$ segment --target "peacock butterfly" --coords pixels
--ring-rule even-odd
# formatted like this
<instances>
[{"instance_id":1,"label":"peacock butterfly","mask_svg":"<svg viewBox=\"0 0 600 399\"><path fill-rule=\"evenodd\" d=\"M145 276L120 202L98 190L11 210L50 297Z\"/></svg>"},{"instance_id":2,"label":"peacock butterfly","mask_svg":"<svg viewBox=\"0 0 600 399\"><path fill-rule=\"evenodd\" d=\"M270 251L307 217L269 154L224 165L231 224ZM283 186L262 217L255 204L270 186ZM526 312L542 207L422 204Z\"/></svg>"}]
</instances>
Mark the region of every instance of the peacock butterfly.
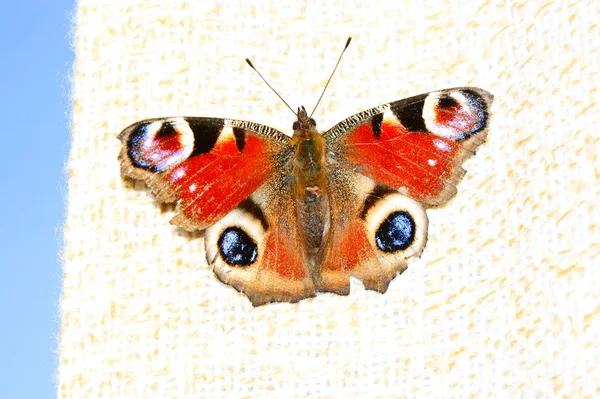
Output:
<instances>
[{"instance_id":1,"label":"peacock butterfly","mask_svg":"<svg viewBox=\"0 0 600 399\"><path fill-rule=\"evenodd\" d=\"M220 280L246 295L255 306L273 302L294 302L315 296L317 292L349 293L351 275L361 280L367 289L384 293L392 279L407 268L407 258L421 255L427 240L428 220L425 209L445 204L456 192L456 186L465 173L460 165L486 138L492 94L476 87L457 87L423 94L378 106L349 117L321 134L317 132L316 123L303 107L299 107L290 137L270 127L251 122L230 119L195 117L174 117L143 120L128 127L118 136L122 143L119 159L123 175L145 181L160 202L178 203L178 213L170 223L190 231L203 229L207 260Z\"/></svg>"}]
</instances>

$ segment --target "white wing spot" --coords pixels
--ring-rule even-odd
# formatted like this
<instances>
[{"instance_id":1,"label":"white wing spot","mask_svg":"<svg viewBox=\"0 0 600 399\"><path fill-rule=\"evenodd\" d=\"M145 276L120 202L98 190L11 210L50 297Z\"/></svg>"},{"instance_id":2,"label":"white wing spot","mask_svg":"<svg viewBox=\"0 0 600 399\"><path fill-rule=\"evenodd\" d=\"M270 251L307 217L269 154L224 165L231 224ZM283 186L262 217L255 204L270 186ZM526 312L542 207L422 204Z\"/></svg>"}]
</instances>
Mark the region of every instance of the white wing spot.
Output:
<instances>
[{"instance_id":1,"label":"white wing spot","mask_svg":"<svg viewBox=\"0 0 600 399\"><path fill-rule=\"evenodd\" d=\"M435 139L433 142L436 148L437 148L442 151L449 152L450 152L451 149L448 143L444 142L443 140Z\"/></svg>"},{"instance_id":2,"label":"white wing spot","mask_svg":"<svg viewBox=\"0 0 600 399\"><path fill-rule=\"evenodd\" d=\"M180 179L184 177L186 173L185 174L185 170L180 168L174 174L175 179Z\"/></svg>"}]
</instances>

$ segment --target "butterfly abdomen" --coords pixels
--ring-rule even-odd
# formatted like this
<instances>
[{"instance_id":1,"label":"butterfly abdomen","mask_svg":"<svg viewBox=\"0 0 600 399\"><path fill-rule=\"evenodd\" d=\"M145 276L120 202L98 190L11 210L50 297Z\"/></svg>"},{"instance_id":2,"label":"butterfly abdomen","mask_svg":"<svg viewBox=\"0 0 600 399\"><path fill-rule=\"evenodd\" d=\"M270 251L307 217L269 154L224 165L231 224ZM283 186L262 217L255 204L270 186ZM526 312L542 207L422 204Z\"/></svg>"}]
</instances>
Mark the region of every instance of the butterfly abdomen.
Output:
<instances>
[{"instance_id":1,"label":"butterfly abdomen","mask_svg":"<svg viewBox=\"0 0 600 399\"><path fill-rule=\"evenodd\" d=\"M321 248L327 219L329 214L328 207L325 162L325 139L314 129L299 129L294 132L293 141L295 148L293 173L295 182L294 190L299 214L300 231L309 257Z\"/></svg>"}]
</instances>

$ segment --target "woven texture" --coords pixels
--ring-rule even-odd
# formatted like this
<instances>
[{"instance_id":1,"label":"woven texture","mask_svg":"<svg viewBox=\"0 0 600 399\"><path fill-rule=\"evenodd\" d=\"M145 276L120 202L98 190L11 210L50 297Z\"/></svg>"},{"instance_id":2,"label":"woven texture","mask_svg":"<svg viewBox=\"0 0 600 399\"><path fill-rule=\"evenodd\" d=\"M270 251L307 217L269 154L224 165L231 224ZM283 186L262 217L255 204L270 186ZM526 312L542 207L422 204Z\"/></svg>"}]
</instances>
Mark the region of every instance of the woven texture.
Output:
<instances>
[{"instance_id":1,"label":"woven texture","mask_svg":"<svg viewBox=\"0 0 600 399\"><path fill-rule=\"evenodd\" d=\"M67 170L70 176L59 351L58 392L60 398L333 397L597 397L600 393L600 183L598 103L600 2L594 1L460 1L390 2L383 7L370 1L292 2L285 6L277 2L141 1L79 0L76 23L72 150ZM410 263L408 271L393 281L386 295L370 292L357 283L348 297L326 294L295 304L275 304L253 308L246 297L218 281L206 264L201 234L189 234L168 224L175 210L157 205L146 186L121 179L119 170L117 134L126 126L142 118L178 115L226 117L256 121L290 133L293 116L243 61L248 56L292 106L313 106L348 35L354 39L315 117L322 130L365 108L431 90L466 85L482 87L495 95L489 140L464 166L468 171L457 196L442 208L430 210L430 240L422 257Z\"/></svg>"}]
</instances>

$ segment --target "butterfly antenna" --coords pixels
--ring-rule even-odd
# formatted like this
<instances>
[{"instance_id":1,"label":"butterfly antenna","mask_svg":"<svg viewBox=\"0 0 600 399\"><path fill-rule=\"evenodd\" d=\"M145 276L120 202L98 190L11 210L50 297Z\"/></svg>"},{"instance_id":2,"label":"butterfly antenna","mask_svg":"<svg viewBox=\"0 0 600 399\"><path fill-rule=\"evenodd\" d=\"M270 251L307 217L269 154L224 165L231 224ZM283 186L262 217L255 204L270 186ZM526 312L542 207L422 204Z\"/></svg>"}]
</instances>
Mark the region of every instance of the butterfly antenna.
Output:
<instances>
[{"instance_id":1,"label":"butterfly antenna","mask_svg":"<svg viewBox=\"0 0 600 399\"><path fill-rule=\"evenodd\" d=\"M276 94L291 111L297 116L297 114L282 97L266 80L262 75L254 66L250 60L250 59L246 58L246 61L251 68L256 72L268 87Z\"/></svg>"},{"instance_id":2,"label":"butterfly antenna","mask_svg":"<svg viewBox=\"0 0 600 399\"><path fill-rule=\"evenodd\" d=\"M343 55L348 47L350 43L352 38L348 37L347 41L344 48L341 53L335 66L318 100L310 115L311 118L320 103L320 102L337 68L341 60Z\"/></svg>"}]
</instances>

